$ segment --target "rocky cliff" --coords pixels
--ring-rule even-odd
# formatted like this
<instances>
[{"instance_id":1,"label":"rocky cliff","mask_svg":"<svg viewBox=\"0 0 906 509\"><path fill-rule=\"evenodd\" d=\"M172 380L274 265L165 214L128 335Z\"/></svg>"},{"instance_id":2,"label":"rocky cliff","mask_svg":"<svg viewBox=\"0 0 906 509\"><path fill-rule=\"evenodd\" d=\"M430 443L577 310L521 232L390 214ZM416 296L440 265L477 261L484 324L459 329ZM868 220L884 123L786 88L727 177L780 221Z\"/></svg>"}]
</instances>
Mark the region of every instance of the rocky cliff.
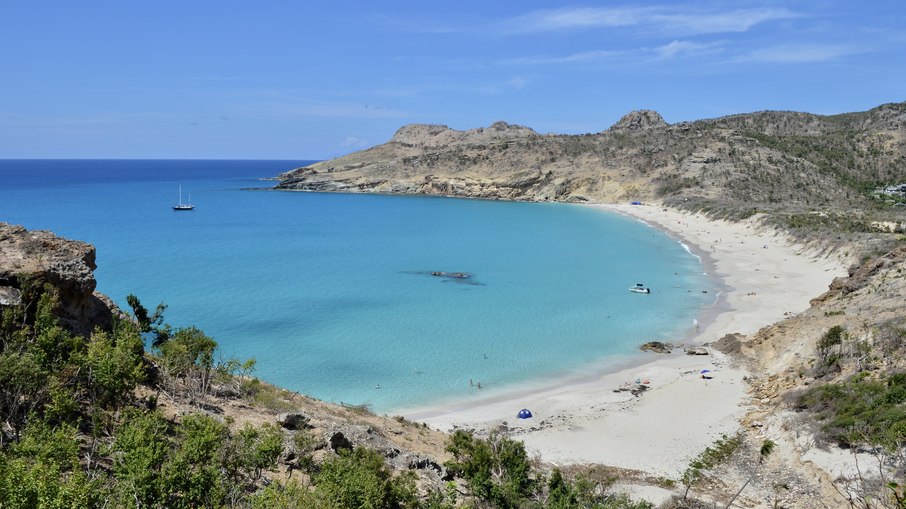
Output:
<instances>
[{"instance_id":1,"label":"rocky cliff","mask_svg":"<svg viewBox=\"0 0 906 509\"><path fill-rule=\"evenodd\" d=\"M574 135L540 134L526 127L497 122L486 128L458 131L442 125L410 125L400 128L388 143L281 174L278 189L293 190L419 194L530 201L609 202L632 200L657 200L679 205L688 203L715 208L746 209L853 207L866 205L866 189L879 183L906 181L906 103L887 104L865 112L826 116L804 113L767 111L670 125L654 110L632 111L608 129L596 134Z\"/></svg>"},{"instance_id":2,"label":"rocky cliff","mask_svg":"<svg viewBox=\"0 0 906 509\"><path fill-rule=\"evenodd\" d=\"M22 227L0 222L0 307L19 304L28 285L43 285L47 283L55 287L60 295L61 307L57 310L63 325L72 332L86 336L97 326L109 329L115 307L107 297L95 291L96 285L93 272L95 268L95 248L88 243L61 238L48 231L29 231Z\"/></svg>"}]
</instances>

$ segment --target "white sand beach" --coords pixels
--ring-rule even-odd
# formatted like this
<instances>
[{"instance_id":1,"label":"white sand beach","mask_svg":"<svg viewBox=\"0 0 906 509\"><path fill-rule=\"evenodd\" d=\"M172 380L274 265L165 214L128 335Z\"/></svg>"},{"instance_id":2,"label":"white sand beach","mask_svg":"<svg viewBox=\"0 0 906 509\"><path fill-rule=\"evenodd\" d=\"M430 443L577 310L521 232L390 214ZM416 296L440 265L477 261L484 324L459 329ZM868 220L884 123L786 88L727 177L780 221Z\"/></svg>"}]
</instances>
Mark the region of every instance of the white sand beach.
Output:
<instances>
[{"instance_id":1,"label":"white sand beach","mask_svg":"<svg viewBox=\"0 0 906 509\"><path fill-rule=\"evenodd\" d=\"M646 353L642 361L591 377L562 380L477 400L433 408L425 408L406 413L406 417L445 430L457 428L488 430L507 424L514 436L524 441L528 450L556 464L595 463L641 471L649 474L676 478L694 457L723 434L734 433L747 404L745 371L714 350L707 356L685 355L680 347L670 355ZM809 308L809 300L824 292L833 278L847 274L841 260L818 258L770 229L759 227L755 218L739 223L719 221L654 205L592 205L601 209L634 217L673 236L702 258L704 270L722 281L725 289L717 304L698 318L700 331L691 338L676 338L675 343L698 344L713 342L730 333L752 334L762 327ZM638 397L613 389L634 380L649 381L649 389ZM535 417L524 420L515 419L520 408L530 408ZM713 379L702 379L700 370L713 370Z\"/></svg>"}]
</instances>

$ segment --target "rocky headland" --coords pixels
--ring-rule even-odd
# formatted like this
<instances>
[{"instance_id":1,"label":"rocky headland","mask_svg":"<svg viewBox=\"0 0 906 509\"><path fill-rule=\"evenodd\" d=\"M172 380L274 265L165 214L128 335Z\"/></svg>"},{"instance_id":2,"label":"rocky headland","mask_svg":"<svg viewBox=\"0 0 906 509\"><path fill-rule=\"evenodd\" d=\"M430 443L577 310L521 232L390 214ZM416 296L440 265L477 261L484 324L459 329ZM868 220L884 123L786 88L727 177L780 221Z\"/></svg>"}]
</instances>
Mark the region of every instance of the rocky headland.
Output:
<instances>
[{"instance_id":1,"label":"rocky headland","mask_svg":"<svg viewBox=\"0 0 906 509\"><path fill-rule=\"evenodd\" d=\"M578 135L540 134L527 127L497 122L488 127L459 131L443 125L408 125L400 128L387 143L281 174L277 189L319 191L434 195L507 200L585 202L657 201L690 209L706 207L736 214L775 210L796 211L819 209L843 210L868 206L865 188L879 182L895 183L906 180L906 103L891 103L863 112L827 116L796 112L766 111L669 125L656 111L632 111L603 132Z\"/></svg>"}]
</instances>

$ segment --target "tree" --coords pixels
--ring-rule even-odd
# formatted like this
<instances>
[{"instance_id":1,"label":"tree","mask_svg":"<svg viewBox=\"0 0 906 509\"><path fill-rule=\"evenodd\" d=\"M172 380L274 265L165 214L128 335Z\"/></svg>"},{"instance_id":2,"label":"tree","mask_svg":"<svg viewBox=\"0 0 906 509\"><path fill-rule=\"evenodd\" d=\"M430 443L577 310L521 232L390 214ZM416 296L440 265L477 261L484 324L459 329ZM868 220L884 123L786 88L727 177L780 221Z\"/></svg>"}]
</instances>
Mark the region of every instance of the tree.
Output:
<instances>
[{"instance_id":1,"label":"tree","mask_svg":"<svg viewBox=\"0 0 906 509\"><path fill-rule=\"evenodd\" d=\"M164 303L159 303L156 308L154 314L149 314L149 311L142 305L137 296L130 294L126 296L126 300L133 312L133 316L138 324L140 333L149 333L153 334L152 347L159 347L169 339L170 331L168 325L163 324L163 314L167 307Z\"/></svg>"},{"instance_id":2,"label":"tree","mask_svg":"<svg viewBox=\"0 0 906 509\"><path fill-rule=\"evenodd\" d=\"M336 506L329 505L317 497L315 493L293 479L284 484L273 483L253 495L249 502L251 509L336 509Z\"/></svg>"},{"instance_id":3,"label":"tree","mask_svg":"<svg viewBox=\"0 0 906 509\"><path fill-rule=\"evenodd\" d=\"M241 472L252 481L256 481L261 478L263 471L275 468L280 455L283 451L283 435L281 429L276 425L269 422L258 427L247 425L240 430L234 438L235 445L234 450Z\"/></svg>"},{"instance_id":4,"label":"tree","mask_svg":"<svg viewBox=\"0 0 906 509\"><path fill-rule=\"evenodd\" d=\"M43 421L33 420L23 430L20 441L0 452L0 508L23 508L44 507L64 509L73 509L98 506L105 492L97 481L89 480L79 467L78 446L75 429L70 427L53 428Z\"/></svg>"},{"instance_id":5,"label":"tree","mask_svg":"<svg viewBox=\"0 0 906 509\"><path fill-rule=\"evenodd\" d=\"M489 501L503 509L519 507L520 503L532 496L537 483L531 476L531 467L523 443L493 434L486 440L478 439L469 433L457 429L453 435L447 449L455 458L447 464L448 469L460 475L466 480L474 496Z\"/></svg>"},{"instance_id":6,"label":"tree","mask_svg":"<svg viewBox=\"0 0 906 509\"><path fill-rule=\"evenodd\" d=\"M85 363L87 370L87 386L93 403L105 408L111 408L121 405L126 397L144 377L143 362L143 345L137 330L132 324L120 320L115 326L112 334L99 330L95 331L89 340Z\"/></svg>"},{"instance_id":7,"label":"tree","mask_svg":"<svg viewBox=\"0 0 906 509\"><path fill-rule=\"evenodd\" d=\"M576 506L577 501L572 489L563 477L559 468L555 468L548 482L548 486L547 509L569 509Z\"/></svg>"},{"instance_id":8,"label":"tree","mask_svg":"<svg viewBox=\"0 0 906 509\"><path fill-rule=\"evenodd\" d=\"M162 492L166 501L164 506L173 508L219 507L226 492L226 480L222 474L223 449L229 435L228 427L208 416L197 414L193 414L185 417L178 427L176 444L162 470Z\"/></svg>"},{"instance_id":9,"label":"tree","mask_svg":"<svg viewBox=\"0 0 906 509\"><path fill-rule=\"evenodd\" d=\"M138 506L154 506L163 500L163 486L161 480L161 472L169 451L170 443L167 436L168 428L167 422L156 412L140 412L132 410L126 414L123 425L117 430L116 436L110 450L113 461L113 474L118 482L116 488L123 504Z\"/></svg>"},{"instance_id":10,"label":"tree","mask_svg":"<svg viewBox=\"0 0 906 509\"><path fill-rule=\"evenodd\" d=\"M324 463L320 471L314 478L315 490L322 500L332 507L343 509L401 509L417 507L414 482L411 476L392 477L391 473L378 453L370 449L358 447L351 451L344 451L337 457Z\"/></svg>"},{"instance_id":11,"label":"tree","mask_svg":"<svg viewBox=\"0 0 906 509\"><path fill-rule=\"evenodd\" d=\"M179 329L164 343L158 348L161 355L161 366L165 381L172 390L184 392L192 400L198 400L207 394L214 370L214 354L217 344L213 339L207 336L199 329L193 326Z\"/></svg>"},{"instance_id":12,"label":"tree","mask_svg":"<svg viewBox=\"0 0 906 509\"><path fill-rule=\"evenodd\" d=\"M0 416L13 430L17 437L25 424L27 416L42 403L46 391L47 373L42 369L38 360L32 352L19 353L12 351L0 353Z\"/></svg>"}]
</instances>

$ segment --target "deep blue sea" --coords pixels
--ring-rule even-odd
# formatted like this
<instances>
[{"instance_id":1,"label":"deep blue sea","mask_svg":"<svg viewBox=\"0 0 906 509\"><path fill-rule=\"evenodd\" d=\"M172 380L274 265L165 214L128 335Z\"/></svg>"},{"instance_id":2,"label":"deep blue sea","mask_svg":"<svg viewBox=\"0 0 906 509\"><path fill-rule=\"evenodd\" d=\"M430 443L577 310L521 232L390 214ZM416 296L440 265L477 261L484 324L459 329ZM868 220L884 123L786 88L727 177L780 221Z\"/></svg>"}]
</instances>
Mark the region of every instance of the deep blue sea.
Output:
<instances>
[{"instance_id":1,"label":"deep blue sea","mask_svg":"<svg viewBox=\"0 0 906 509\"><path fill-rule=\"evenodd\" d=\"M634 220L582 206L434 198L242 190L251 187L271 187L273 182L260 180L308 163L304 161L50 160L0 160L0 220L87 241L97 246L97 287L125 308L125 295L135 292L149 309L161 301L168 305L166 320L176 326L198 325L219 342L223 357L256 358L257 376L284 387L330 401L370 405L380 413L476 396L468 380L481 381L483 395L523 382L577 372L611 358L633 354L644 341L682 339L709 297L697 290L709 285L700 263L676 241ZM173 212L180 188L197 208L190 212ZM430 275L431 271L466 272L473 275L464 281ZM650 295L633 294L626 289L640 281L654 290Z\"/></svg>"}]
</instances>

